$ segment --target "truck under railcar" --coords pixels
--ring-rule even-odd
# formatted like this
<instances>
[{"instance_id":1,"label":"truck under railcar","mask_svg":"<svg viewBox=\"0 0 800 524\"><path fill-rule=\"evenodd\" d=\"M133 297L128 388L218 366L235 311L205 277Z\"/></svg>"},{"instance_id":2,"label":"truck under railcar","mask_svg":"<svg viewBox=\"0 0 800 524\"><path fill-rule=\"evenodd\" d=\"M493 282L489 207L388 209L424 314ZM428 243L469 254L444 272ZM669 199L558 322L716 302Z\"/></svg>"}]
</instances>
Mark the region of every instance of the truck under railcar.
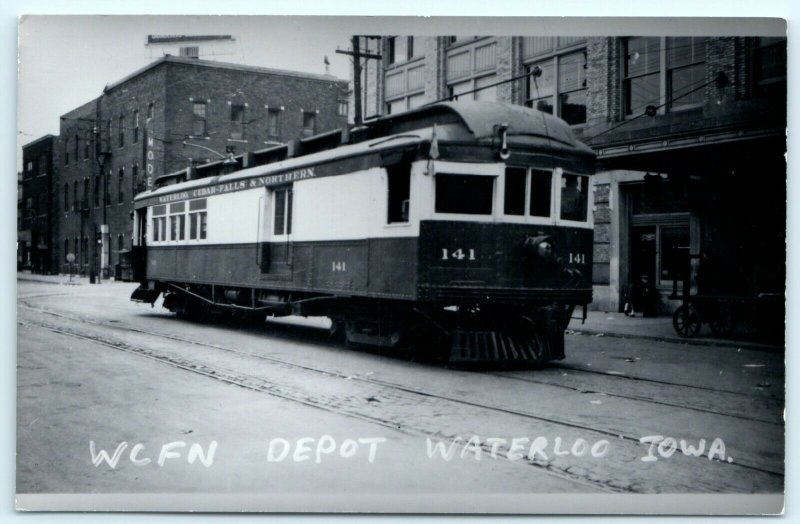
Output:
<instances>
[{"instance_id":1,"label":"truck under railcar","mask_svg":"<svg viewBox=\"0 0 800 524\"><path fill-rule=\"evenodd\" d=\"M564 358L564 331L574 308L591 302L592 218L589 208L595 157L589 148L575 140L567 124L553 116L523 107L489 102L460 102L436 104L379 120L342 138L339 145L312 152L314 141L265 150L249 157L253 165L232 173L188 180L194 170L165 177L174 182L136 196L133 259L134 276L142 283L131 299L153 303L163 292L164 306L181 316L195 318L226 312L261 317L293 314L331 316L334 331L343 333L349 342L412 349L421 356L454 362L545 361Z\"/></svg>"}]
</instances>

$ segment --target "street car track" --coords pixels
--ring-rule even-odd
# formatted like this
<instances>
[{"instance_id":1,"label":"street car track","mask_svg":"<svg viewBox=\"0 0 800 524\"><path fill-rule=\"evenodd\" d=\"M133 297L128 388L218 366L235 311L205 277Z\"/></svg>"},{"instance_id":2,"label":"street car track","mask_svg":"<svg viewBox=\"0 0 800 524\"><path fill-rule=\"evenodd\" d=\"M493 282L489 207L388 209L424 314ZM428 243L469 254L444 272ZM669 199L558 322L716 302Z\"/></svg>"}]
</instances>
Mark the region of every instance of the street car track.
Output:
<instances>
[{"instance_id":1,"label":"street car track","mask_svg":"<svg viewBox=\"0 0 800 524\"><path fill-rule=\"evenodd\" d=\"M424 391L382 380L356 375L349 375L335 370L325 369L298 363L272 356L258 354L219 345L202 342L164 333L151 331L112 323L96 321L56 312L24 304L33 310L53 316L118 330L132 332L223 351L247 358L253 358L295 368L314 373L336 378L356 381L383 388L390 388L395 391L420 397L459 404L465 406L553 424L568 428L591 432L608 437L622 440L643 448L648 446L639 442L639 436L607 430L556 418L537 415L523 411L499 407ZM260 391L327 410L350 415L396 429L408 430L408 427L400 427L395 423L376 417L345 411L316 402L309 403L306 399L289 396L261 387ZM100 343L109 347L120 349L136 354L148 355L152 351L141 348L137 349L94 336L89 336L66 329L41 323L33 323L52 331ZM186 370L196 372L214 378L225 376L229 371L212 368L189 361L180 362L170 358L165 358L149 355L149 357ZM783 476L783 472L764 468L738 460L732 465L771 475ZM446 438L436 432L420 428L409 433L440 438ZM620 396L637 401L651 402L648 399ZM244 381L234 378L224 381L237 384ZM247 381L263 381L259 377L248 377ZM513 378L499 374L491 374L500 378ZM231 376L237 377L242 374L232 371ZM714 413L723 416L731 416L727 413ZM751 419L755 422L764 422L759 420ZM200 372L205 368L209 369L205 372ZM683 408L687 406L675 406Z\"/></svg>"},{"instance_id":2,"label":"street car track","mask_svg":"<svg viewBox=\"0 0 800 524\"><path fill-rule=\"evenodd\" d=\"M512 375L506 372L496 371L488 371L483 374L508 380L520 381L562 388L583 393L594 393L624 399L657 404L743 420L784 426L784 423L761 417L752 417L733 412L710 409L678 402L670 402L657 399L652 396L619 393L596 388L587 388L575 387L548 380ZM343 373L313 367L272 356L267 356L189 339L166 333L88 319L57 312L22 302L23 305L47 314L72 320L166 338L180 342L195 344L240 354L337 376L345 376ZM685 388L737 396L744 398L750 398L746 393L725 389L699 386L595 370L591 370L567 364L550 362L548 367L566 370L571 372L625 379L637 382L680 388ZM324 332L318 328L306 326L289 326L280 323L280 329L291 327L303 332L308 336L309 332L316 334ZM313 342L328 346L336 344L328 340L324 342L315 336ZM281 334L270 333L275 336L281 336ZM363 380L376 380L363 378Z\"/></svg>"},{"instance_id":3,"label":"street car track","mask_svg":"<svg viewBox=\"0 0 800 524\"><path fill-rule=\"evenodd\" d=\"M726 411L722 411L693 406L683 403L671 402L654 398L651 396L617 393L594 388L587 388L560 384L556 381L510 375L505 373L491 373L491 375L507 379L562 388L582 393L593 393L618 398L641 401L716 415L724 416L749 421L784 426L784 423L762 417L755 417L737 414ZM688 385L613 373L589 370L562 364L550 364L550 367L567 370L574 373L581 373L613 377L674 387L680 387L741 396L749 398L747 394L739 392Z\"/></svg>"}]
</instances>

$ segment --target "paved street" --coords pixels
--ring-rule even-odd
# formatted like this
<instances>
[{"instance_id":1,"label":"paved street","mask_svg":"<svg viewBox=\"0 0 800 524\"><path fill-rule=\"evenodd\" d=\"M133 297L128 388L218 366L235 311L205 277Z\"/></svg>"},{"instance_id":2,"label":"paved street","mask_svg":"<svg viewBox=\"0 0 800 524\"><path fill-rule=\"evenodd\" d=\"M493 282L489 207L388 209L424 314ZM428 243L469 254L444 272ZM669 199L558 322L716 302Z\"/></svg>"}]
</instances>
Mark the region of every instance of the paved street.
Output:
<instances>
[{"instance_id":1,"label":"paved street","mask_svg":"<svg viewBox=\"0 0 800 524\"><path fill-rule=\"evenodd\" d=\"M565 360L531 369L460 370L426 365L332 343L318 320L268 322L259 326L231 323L200 324L177 320L171 312L128 301L135 284L71 285L19 280L18 285L18 334L17 493L305 493L383 493L430 496L478 493L513 495L558 493L781 493L784 480L784 353L736 345L700 346L648 339L567 332Z\"/></svg>"}]
</instances>

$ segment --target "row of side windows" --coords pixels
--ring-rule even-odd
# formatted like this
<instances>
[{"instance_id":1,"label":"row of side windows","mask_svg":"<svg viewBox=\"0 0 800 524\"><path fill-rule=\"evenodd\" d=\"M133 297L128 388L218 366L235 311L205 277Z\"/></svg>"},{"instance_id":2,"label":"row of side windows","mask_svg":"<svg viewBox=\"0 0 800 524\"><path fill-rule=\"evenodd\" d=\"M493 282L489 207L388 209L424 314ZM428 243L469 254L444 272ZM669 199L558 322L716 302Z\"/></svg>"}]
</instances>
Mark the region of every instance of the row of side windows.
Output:
<instances>
[{"instance_id":1,"label":"row of side windows","mask_svg":"<svg viewBox=\"0 0 800 524\"><path fill-rule=\"evenodd\" d=\"M63 140L63 147L62 156L64 165L69 165L71 161L77 161L81 156L85 160L90 158L91 145L93 140L91 130L88 129L84 131L83 136L75 134L74 138L66 137ZM133 109L130 123L126 123L125 115L119 115L117 118L117 143L118 147L123 147L126 142L126 131L131 131L132 143L135 144L139 142L141 134L140 129L140 113L138 109ZM104 122L106 127L104 139L110 145L112 141L112 120L110 119ZM149 103L147 107L147 119L153 118L154 114L154 103Z\"/></svg>"},{"instance_id":2,"label":"row of side windows","mask_svg":"<svg viewBox=\"0 0 800 524\"><path fill-rule=\"evenodd\" d=\"M151 230L150 241L154 243L173 241L202 240L207 238L207 199L199 199L190 201L154 206L152 210Z\"/></svg>"},{"instance_id":3,"label":"row of side windows","mask_svg":"<svg viewBox=\"0 0 800 524\"><path fill-rule=\"evenodd\" d=\"M557 183L560 190L559 198L560 206L556 213L560 220L583 222L588 221L589 177L581 175L563 173L560 177L552 172L533 168L515 167L507 167L505 174L505 185L503 211L504 215L511 216L549 218L553 215L553 182ZM489 215L494 214L494 176L437 173L435 184L435 212L446 214Z\"/></svg>"},{"instance_id":4,"label":"row of side windows","mask_svg":"<svg viewBox=\"0 0 800 524\"><path fill-rule=\"evenodd\" d=\"M247 106L243 104L230 104L230 123L229 140L247 140L247 131L248 125L266 118L266 125L267 137L271 140L277 140L281 138L282 133L284 109L280 108L267 108L265 117L249 121L246 116ZM197 137L205 137L210 134L208 117L209 110L207 101L192 101L192 126L191 135ZM302 111L302 136L306 137L314 135L317 131L316 111ZM344 109L346 115L346 105ZM340 106L340 114L342 110Z\"/></svg>"},{"instance_id":5,"label":"row of side windows","mask_svg":"<svg viewBox=\"0 0 800 524\"><path fill-rule=\"evenodd\" d=\"M64 211L76 211L89 208L90 192L90 185L88 177L83 179L83 190L82 201L80 198L78 181L73 181L72 192L72 198L70 198L70 183L64 183ZM125 167L120 167L117 172L117 184L116 203L121 204L125 203ZM139 180L139 168L138 164L134 164L131 169L131 197L137 193L144 190L144 184L142 180ZM112 178L110 174L106 174L104 197L104 201L105 205L112 205L111 190L111 182ZM99 175L95 175L94 198L94 207L100 207L101 184L101 180Z\"/></svg>"}]
</instances>

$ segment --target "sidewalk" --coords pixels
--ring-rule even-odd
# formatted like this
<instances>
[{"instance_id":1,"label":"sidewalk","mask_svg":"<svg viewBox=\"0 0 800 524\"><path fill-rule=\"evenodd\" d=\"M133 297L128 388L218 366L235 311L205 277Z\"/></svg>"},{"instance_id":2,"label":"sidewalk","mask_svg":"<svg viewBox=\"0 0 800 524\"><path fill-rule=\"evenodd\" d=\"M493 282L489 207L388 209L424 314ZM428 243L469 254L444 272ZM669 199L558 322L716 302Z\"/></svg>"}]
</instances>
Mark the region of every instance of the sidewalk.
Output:
<instances>
[{"instance_id":1,"label":"sidewalk","mask_svg":"<svg viewBox=\"0 0 800 524\"><path fill-rule=\"evenodd\" d=\"M36 282L65 285L89 285L89 277L75 274L71 278L69 274L50 275L36 274L23 271L24 272L17 272L17 280L20 281ZM103 279L101 284L111 284L115 282L113 279Z\"/></svg>"},{"instance_id":2,"label":"sidewalk","mask_svg":"<svg viewBox=\"0 0 800 524\"><path fill-rule=\"evenodd\" d=\"M622 313L595 311L588 311L585 323L581 323L581 310L577 307L567 330L577 333L595 336L605 336L621 338L634 338L647 340L662 341L692 345L719 346L734 347L768 351L783 351L782 347L771 344L748 340L715 338L708 325L703 325L697 336L693 338L683 338L677 335L673 327L671 316L648 317L644 319L641 315L634 317L627 317Z\"/></svg>"},{"instance_id":3,"label":"sidewalk","mask_svg":"<svg viewBox=\"0 0 800 524\"><path fill-rule=\"evenodd\" d=\"M704 325L696 337L690 339L678 337L672 325L672 318L668 316L648 318L638 317L627 317L621 313L608 313L600 311L588 311L586 322L581 324L581 310L577 307L568 328L571 332L588 335L661 341L694 345L735 347L767 351L783 351L781 347L760 342L744 340L714 338L708 326ZM46 275L18 272L16 280L66 285L89 285L89 278L85 276L73 275L72 279L67 275ZM114 284L115 280L102 280L102 285Z\"/></svg>"}]
</instances>

